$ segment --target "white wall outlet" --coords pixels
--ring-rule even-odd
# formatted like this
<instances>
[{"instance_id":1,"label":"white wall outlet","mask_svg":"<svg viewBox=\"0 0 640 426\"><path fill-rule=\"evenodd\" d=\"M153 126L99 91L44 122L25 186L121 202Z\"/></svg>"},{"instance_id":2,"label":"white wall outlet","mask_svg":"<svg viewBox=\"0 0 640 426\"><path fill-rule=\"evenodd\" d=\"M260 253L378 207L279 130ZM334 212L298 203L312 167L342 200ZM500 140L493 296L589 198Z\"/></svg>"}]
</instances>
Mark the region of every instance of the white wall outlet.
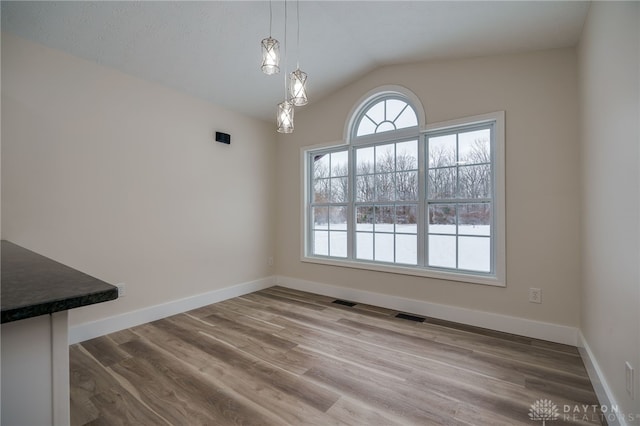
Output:
<instances>
[{"instance_id":1,"label":"white wall outlet","mask_svg":"<svg viewBox=\"0 0 640 426\"><path fill-rule=\"evenodd\" d=\"M274 258L272 257L268 257L268 266L273 266L274 264Z\"/></svg>"},{"instance_id":2,"label":"white wall outlet","mask_svg":"<svg viewBox=\"0 0 640 426\"><path fill-rule=\"evenodd\" d=\"M629 395L633 400L634 397L634 370L630 363L629 362L625 362L625 368L626 386L626 390Z\"/></svg>"},{"instance_id":3,"label":"white wall outlet","mask_svg":"<svg viewBox=\"0 0 640 426\"><path fill-rule=\"evenodd\" d=\"M542 303L541 298L541 289L539 288L529 288L529 302L532 303Z\"/></svg>"},{"instance_id":4,"label":"white wall outlet","mask_svg":"<svg viewBox=\"0 0 640 426\"><path fill-rule=\"evenodd\" d=\"M124 283L117 283L116 286L118 290L118 297L120 298L125 296L126 294L126 284Z\"/></svg>"}]
</instances>

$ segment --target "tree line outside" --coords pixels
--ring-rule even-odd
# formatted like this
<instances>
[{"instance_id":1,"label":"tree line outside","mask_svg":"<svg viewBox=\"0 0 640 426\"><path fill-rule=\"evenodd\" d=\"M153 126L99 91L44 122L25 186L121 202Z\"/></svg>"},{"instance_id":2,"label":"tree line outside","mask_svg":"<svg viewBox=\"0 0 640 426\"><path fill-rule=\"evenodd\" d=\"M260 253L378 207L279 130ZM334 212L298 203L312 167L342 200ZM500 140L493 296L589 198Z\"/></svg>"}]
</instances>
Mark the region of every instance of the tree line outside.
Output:
<instances>
[{"instance_id":1,"label":"tree line outside","mask_svg":"<svg viewBox=\"0 0 640 426\"><path fill-rule=\"evenodd\" d=\"M427 185L429 201L429 225L455 225L457 219L461 224L476 225L489 225L491 220L489 203L456 203L456 200L476 200L491 198L491 155L488 139L475 139L464 153L457 153L455 144L430 144L428 159L429 163ZM387 149L375 158L364 161L356 160L355 199L357 206L357 223L378 223L417 224L418 170L417 151ZM314 156L313 167L313 202L320 204L330 203L347 204L349 192L348 163L347 150ZM327 215L313 218L316 225L331 223L347 223L346 208L326 209ZM433 204L440 199L443 203Z\"/></svg>"}]
</instances>

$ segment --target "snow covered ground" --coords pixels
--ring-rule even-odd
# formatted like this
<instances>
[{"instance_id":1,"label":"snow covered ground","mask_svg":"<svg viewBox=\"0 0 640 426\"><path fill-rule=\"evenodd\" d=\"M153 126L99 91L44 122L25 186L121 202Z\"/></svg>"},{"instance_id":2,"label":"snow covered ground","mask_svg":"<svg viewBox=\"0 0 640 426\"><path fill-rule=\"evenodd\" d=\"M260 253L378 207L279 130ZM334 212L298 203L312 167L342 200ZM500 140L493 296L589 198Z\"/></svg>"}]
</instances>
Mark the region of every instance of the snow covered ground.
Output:
<instances>
[{"instance_id":1,"label":"snow covered ground","mask_svg":"<svg viewBox=\"0 0 640 426\"><path fill-rule=\"evenodd\" d=\"M456 268L456 256L459 269L484 272L490 272L490 225L471 225L459 226L459 236L455 235L456 225L430 225L429 236L428 266L435 267ZM400 264L417 265L417 225L395 225L395 236L393 224L376 224L374 233L374 224L358 224L356 230L356 257L361 260L371 260L394 263ZM314 231L314 254L319 255L329 255L339 257L347 257L347 231L346 223L329 225L316 225Z\"/></svg>"}]
</instances>

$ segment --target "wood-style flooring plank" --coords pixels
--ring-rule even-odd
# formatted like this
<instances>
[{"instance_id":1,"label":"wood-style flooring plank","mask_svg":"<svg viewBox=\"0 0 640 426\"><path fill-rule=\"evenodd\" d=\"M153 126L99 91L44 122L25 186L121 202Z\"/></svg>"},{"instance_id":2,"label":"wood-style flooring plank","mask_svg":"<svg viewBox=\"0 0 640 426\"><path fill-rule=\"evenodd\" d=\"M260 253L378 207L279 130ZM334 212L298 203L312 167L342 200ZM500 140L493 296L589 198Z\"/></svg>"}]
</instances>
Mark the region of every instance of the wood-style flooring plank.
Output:
<instances>
[{"instance_id":1,"label":"wood-style flooring plank","mask_svg":"<svg viewBox=\"0 0 640 426\"><path fill-rule=\"evenodd\" d=\"M127 353L121 350L115 342L108 336L107 337L97 338L83 342L83 348L86 350L103 365L108 367L129 357Z\"/></svg>"},{"instance_id":2,"label":"wood-style flooring plank","mask_svg":"<svg viewBox=\"0 0 640 426\"><path fill-rule=\"evenodd\" d=\"M189 418L189 423L201 425L212 424L261 424L259 413L250 406L244 404L232 395L210 381L203 375L197 375L180 361L157 350L141 340L134 340L121 345L133 356L112 367L115 372L140 388L141 399L156 412L173 424L182 424Z\"/></svg>"},{"instance_id":3,"label":"wood-style flooring plank","mask_svg":"<svg viewBox=\"0 0 640 426\"><path fill-rule=\"evenodd\" d=\"M538 399L548 399L558 405L599 404L576 348L430 318L420 323L396 318L397 311L363 304L350 307L333 303L334 298L281 287L274 287L73 345L70 351L72 425L355 425L379 426L408 425L530 425L529 408ZM553 425L583 425L600 424L598 416L585 420L557 419Z\"/></svg>"},{"instance_id":4,"label":"wood-style flooring plank","mask_svg":"<svg viewBox=\"0 0 640 426\"><path fill-rule=\"evenodd\" d=\"M308 382L300 382L297 376L268 364L244 351L242 347L235 347L231 344L217 340L214 335L203 332L199 332L190 327L181 327L173 322L178 318L172 318L155 322L153 325L189 343L190 355L182 351L177 356L183 359L190 357L189 363L197 366L198 370L209 374L209 376L233 389L243 383L250 385L250 389L260 389L259 394L270 394L272 398L265 398L267 405L262 407L268 410L284 401L290 406L301 406L300 413L312 418L316 413L310 410L326 411L340 396ZM237 392L244 393L249 393L249 388ZM200 354L194 355L196 349ZM171 352L171 347L166 349Z\"/></svg>"},{"instance_id":5,"label":"wood-style flooring plank","mask_svg":"<svg viewBox=\"0 0 640 426\"><path fill-rule=\"evenodd\" d=\"M402 426L407 424L405 419L400 418L388 413L382 413L381 411L372 409L367 405L353 398L344 395L327 411L327 415L340 424L352 426L371 426L375 425L394 426Z\"/></svg>"},{"instance_id":6,"label":"wood-style flooring plank","mask_svg":"<svg viewBox=\"0 0 640 426\"><path fill-rule=\"evenodd\" d=\"M98 424L107 420L110 424L120 424L113 420L109 420L114 412L118 414L117 419L124 424L166 424L163 418L153 411L132 394L122 387L118 381L111 375L110 371L89 354L81 345L72 345L70 349L71 409L71 425L81 425L89 423ZM91 422L86 421L87 415L91 418Z\"/></svg>"}]
</instances>

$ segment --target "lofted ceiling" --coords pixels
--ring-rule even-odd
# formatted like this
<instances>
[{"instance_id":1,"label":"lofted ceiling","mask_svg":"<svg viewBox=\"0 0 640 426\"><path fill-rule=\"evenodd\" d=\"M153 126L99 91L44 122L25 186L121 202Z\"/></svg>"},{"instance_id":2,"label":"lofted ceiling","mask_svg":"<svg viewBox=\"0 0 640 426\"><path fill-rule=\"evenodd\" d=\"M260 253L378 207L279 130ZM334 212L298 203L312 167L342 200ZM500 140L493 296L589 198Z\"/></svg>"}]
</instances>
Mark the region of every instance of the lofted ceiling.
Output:
<instances>
[{"instance_id":1,"label":"lofted ceiling","mask_svg":"<svg viewBox=\"0 0 640 426\"><path fill-rule=\"evenodd\" d=\"M269 35L269 1L77 2L56 1L40 2L21 2L1 1L1 30L150 81L166 85L227 108L261 119L274 119L276 105L284 95L284 73L267 77L260 70L260 40ZM299 1L300 27L299 64L309 75L309 95L311 103L377 67L391 64L508 53L574 46L578 42L590 3L578 1L515 1L511 2L461 1L306 1ZM288 72L296 66L296 1L288 0L287 5ZM283 43L285 2L273 0L273 37Z\"/></svg>"}]
</instances>

